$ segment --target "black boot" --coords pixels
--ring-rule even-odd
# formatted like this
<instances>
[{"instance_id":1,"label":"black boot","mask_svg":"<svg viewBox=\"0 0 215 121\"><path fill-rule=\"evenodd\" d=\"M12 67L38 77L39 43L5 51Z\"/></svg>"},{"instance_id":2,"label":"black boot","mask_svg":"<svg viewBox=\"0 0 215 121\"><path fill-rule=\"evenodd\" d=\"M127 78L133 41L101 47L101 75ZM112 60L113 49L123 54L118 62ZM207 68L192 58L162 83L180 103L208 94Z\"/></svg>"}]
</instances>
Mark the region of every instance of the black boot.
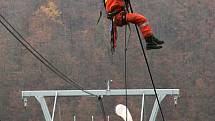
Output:
<instances>
[{"instance_id":1,"label":"black boot","mask_svg":"<svg viewBox=\"0 0 215 121\"><path fill-rule=\"evenodd\" d=\"M164 43L164 41L161 41L156 38L152 35L152 36L147 37L145 38L146 42L146 48L147 50L154 49L160 49L163 47L159 45Z\"/></svg>"},{"instance_id":2,"label":"black boot","mask_svg":"<svg viewBox=\"0 0 215 121\"><path fill-rule=\"evenodd\" d=\"M156 49L161 49L162 47L162 46L152 43L148 43L147 42L146 47L147 50Z\"/></svg>"},{"instance_id":3,"label":"black boot","mask_svg":"<svg viewBox=\"0 0 215 121\"><path fill-rule=\"evenodd\" d=\"M151 35L152 36L147 37L148 40L150 41L150 40L155 43L159 45L164 44L164 41L158 40L155 36ZM145 38L145 39L146 39L146 38Z\"/></svg>"}]
</instances>

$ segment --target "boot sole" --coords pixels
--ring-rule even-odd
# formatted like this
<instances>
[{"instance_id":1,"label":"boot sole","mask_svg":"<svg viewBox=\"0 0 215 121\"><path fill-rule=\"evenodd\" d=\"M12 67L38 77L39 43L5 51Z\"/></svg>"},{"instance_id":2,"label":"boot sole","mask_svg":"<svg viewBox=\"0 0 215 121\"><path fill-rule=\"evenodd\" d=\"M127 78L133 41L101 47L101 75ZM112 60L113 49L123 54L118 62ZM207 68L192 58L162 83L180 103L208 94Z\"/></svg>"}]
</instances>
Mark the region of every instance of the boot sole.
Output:
<instances>
[{"instance_id":1,"label":"boot sole","mask_svg":"<svg viewBox=\"0 0 215 121\"><path fill-rule=\"evenodd\" d=\"M161 42L159 43L155 41L152 41L158 45L161 45L165 43L163 42Z\"/></svg>"},{"instance_id":2,"label":"boot sole","mask_svg":"<svg viewBox=\"0 0 215 121\"><path fill-rule=\"evenodd\" d=\"M158 46L154 47L149 47L145 48L148 50L155 49L161 49L163 47L161 46Z\"/></svg>"}]
</instances>

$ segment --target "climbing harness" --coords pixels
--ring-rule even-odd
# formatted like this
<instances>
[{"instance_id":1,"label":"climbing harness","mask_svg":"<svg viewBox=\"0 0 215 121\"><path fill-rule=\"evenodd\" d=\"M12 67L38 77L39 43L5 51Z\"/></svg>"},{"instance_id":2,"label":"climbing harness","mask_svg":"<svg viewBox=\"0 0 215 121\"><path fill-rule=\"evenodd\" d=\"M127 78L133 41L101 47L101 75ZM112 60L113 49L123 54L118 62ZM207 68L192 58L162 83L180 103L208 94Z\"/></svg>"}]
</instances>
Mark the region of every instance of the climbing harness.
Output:
<instances>
[{"instance_id":1,"label":"climbing harness","mask_svg":"<svg viewBox=\"0 0 215 121\"><path fill-rule=\"evenodd\" d=\"M126 19L126 15L127 13L124 6L119 10L115 10L111 12L109 12L107 13L107 17L111 22L111 50L112 54L114 54L116 46L117 46L116 41L117 43L117 26L120 26L127 25ZM116 16L117 16L120 15L121 17L121 22L119 23L115 22L118 20L116 20Z\"/></svg>"},{"instance_id":2,"label":"climbing harness","mask_svg":"<svg viewBox=\"0 0 215 121\"><path fill-rule=\"evenodd\" d=\"M111 25L110 29L111 27L110 31L111 37L110 43L111 47L111 51L112 55L114 54L116 46L117 46L116 41L117 43L117 26L121 26L129 24L126 21L126 16L127 12L126 11L126 7L124 6L122 6L121 9L112 11L113 12L106 12L106 13L107 18L111 21ZM102 15L102 11L101 6L102 4L100 0L100 14L98 20L97 19L97 24L98 24L100 20ZM116 23L116 16L119 15L121 16L121 21L120 23ZM105 9L106 9L106 0L103 0L103 4ZM129 25L129 29L130 31L130 27Z\"/></svg>"}]
</instances>

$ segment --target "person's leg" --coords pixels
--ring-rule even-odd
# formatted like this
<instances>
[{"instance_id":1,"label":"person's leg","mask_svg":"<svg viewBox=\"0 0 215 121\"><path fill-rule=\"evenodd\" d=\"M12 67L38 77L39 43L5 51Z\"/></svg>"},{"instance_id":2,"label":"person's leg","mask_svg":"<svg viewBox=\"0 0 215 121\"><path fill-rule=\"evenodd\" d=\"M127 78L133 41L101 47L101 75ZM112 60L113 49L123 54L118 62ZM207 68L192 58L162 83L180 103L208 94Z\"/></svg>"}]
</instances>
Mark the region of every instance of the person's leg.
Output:
<instances>
[{"instance_id":1,"label":"person's leg","mask_svg":"<svg viewBox=\"0 0 215 121\"><path fill-rule=\"evenodd\" d=\"M127 13L126 16L126 20L128 23L132 23L138 25L141 31L144 38L152 35L153 33L151 27L150 27L146 18L146 17L143 16L143 15L135 13Z\"/></svg>"},{"instance_id":2,"label":"person's leg","mask_svg":"<svg viewBox=\"0 0 215 121\"><path fill-rule=\"evenodd\" d=\"M159 40L153 36L153 34L152 29L148 23L148 22L147 18L140 14L136 13L127 13L126 16L126 20L128 23L132 23L138 25L142 33L142 34L146 41L147 45L147 49L158 49L162 48L162 46L158 46L158 44L163 44L164 42Z\"/></svg>"}]
</instances>

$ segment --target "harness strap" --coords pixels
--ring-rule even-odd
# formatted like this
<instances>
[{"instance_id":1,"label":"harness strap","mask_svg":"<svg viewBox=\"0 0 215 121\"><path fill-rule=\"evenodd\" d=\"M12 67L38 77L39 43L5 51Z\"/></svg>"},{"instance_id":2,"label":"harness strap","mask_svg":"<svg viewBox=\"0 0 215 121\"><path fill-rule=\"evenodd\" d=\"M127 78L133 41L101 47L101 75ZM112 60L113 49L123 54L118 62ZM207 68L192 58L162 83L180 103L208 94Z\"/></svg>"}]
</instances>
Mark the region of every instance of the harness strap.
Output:
<instances>
[{"instance_id":1,"label":"harness strap","mask_svg":"<svg viewBox=\"0 0 215 121\"><path fill-rule=\"evenodd\" d=\"M121 10L115 10L112 12L107 13L107 18L109 19L113 19L114 17L115 16L121 12Z\"/></svg>"},{"instance_id":2,"label":"harness strap","mask_svg":"<svg viewBox=\"0 0 215 121\"><path fill-rule=\"evenodd\" d=\"M115 24L114 26L114 21L115 20L111 19L111 25L112 23L111 28L111 43L110 41L111 46L111 50L112 54L114 54L116 46L117 36L117 28Z\"/></svg>"},{"instance_id":3,"label":"harness strap","mask_svg":"<svg viewBox=\"0 0 215 121\"><path fill-rule=\"evenodd\" d=\"M128 24L126 20L126 13L127 15L126 11L122 11L122 25L127 25Z\"/></svg>"},{"instance_id":4,"label":"harness strap","mask_svg":"<svg viewBox=\"0 0 215 121\"><path fill-rule=\"evenodd\" d=\"M100 13L99 17L97 21L97 26L98 24L99 23L102 16L102 11L100 11Z\"/></svg>"},{"instance_id":5,"label":"harness strap","mask_svg":"<svg viewBox=\"0 0 215 121\"><path fill-rule=\"evenodd\" d=\"M107 17L111 20L111 25L112 23L111 27L112 25L111 30L111 49L112 55L115 51L115 49L117 45L116 43L117 41L117 25L115 25L114 19L116 18L114 18L117 14L121 14L122 16L121 15L122 19L121 18L122 22L122 25L127 25L128 24L126 20L126 16L127 12L125 10L117 11L116 9L116 11L109 13Z\"/></svg>"},{"instance_id":6,"label":"harness strap","mask_svg":"<svg viewBox=\"0 0 215 121\"><path fill-rule=\"evenodd\" d=\"M125 11L125 6L122 6L122 7L111 12L108 12L107 14L107 18L110 19L111 19L115 16L123 11Z\"/></svg>"},{"instance_id":7,"label":"harness strap","mask_svg":"<svg viewBox=\"0 0 215 121\"><path fill-rule=\"evenodd\" d=\"M111 43L110 41L111 46L111 50L112 54L115 52L117 37L117 26L115 24L114 19L116 18L114 18L117 14L121 14L122 16L122 25L126 25L127 24L126 19L126 14L127 14L126 10L126 6L122 6L122 7L117 10L116 10L106 13L107 15L107 17L110 21L111 19L111 32L110 30L111 36ZM106 10L106 4L107 0L103 0L104 6ZM97 22L97 24L98 24L101 17L101 13L100 11L100 16ZM126 2L126 0L125 0L125 4Z\"/></svg>"}]
</instances>

